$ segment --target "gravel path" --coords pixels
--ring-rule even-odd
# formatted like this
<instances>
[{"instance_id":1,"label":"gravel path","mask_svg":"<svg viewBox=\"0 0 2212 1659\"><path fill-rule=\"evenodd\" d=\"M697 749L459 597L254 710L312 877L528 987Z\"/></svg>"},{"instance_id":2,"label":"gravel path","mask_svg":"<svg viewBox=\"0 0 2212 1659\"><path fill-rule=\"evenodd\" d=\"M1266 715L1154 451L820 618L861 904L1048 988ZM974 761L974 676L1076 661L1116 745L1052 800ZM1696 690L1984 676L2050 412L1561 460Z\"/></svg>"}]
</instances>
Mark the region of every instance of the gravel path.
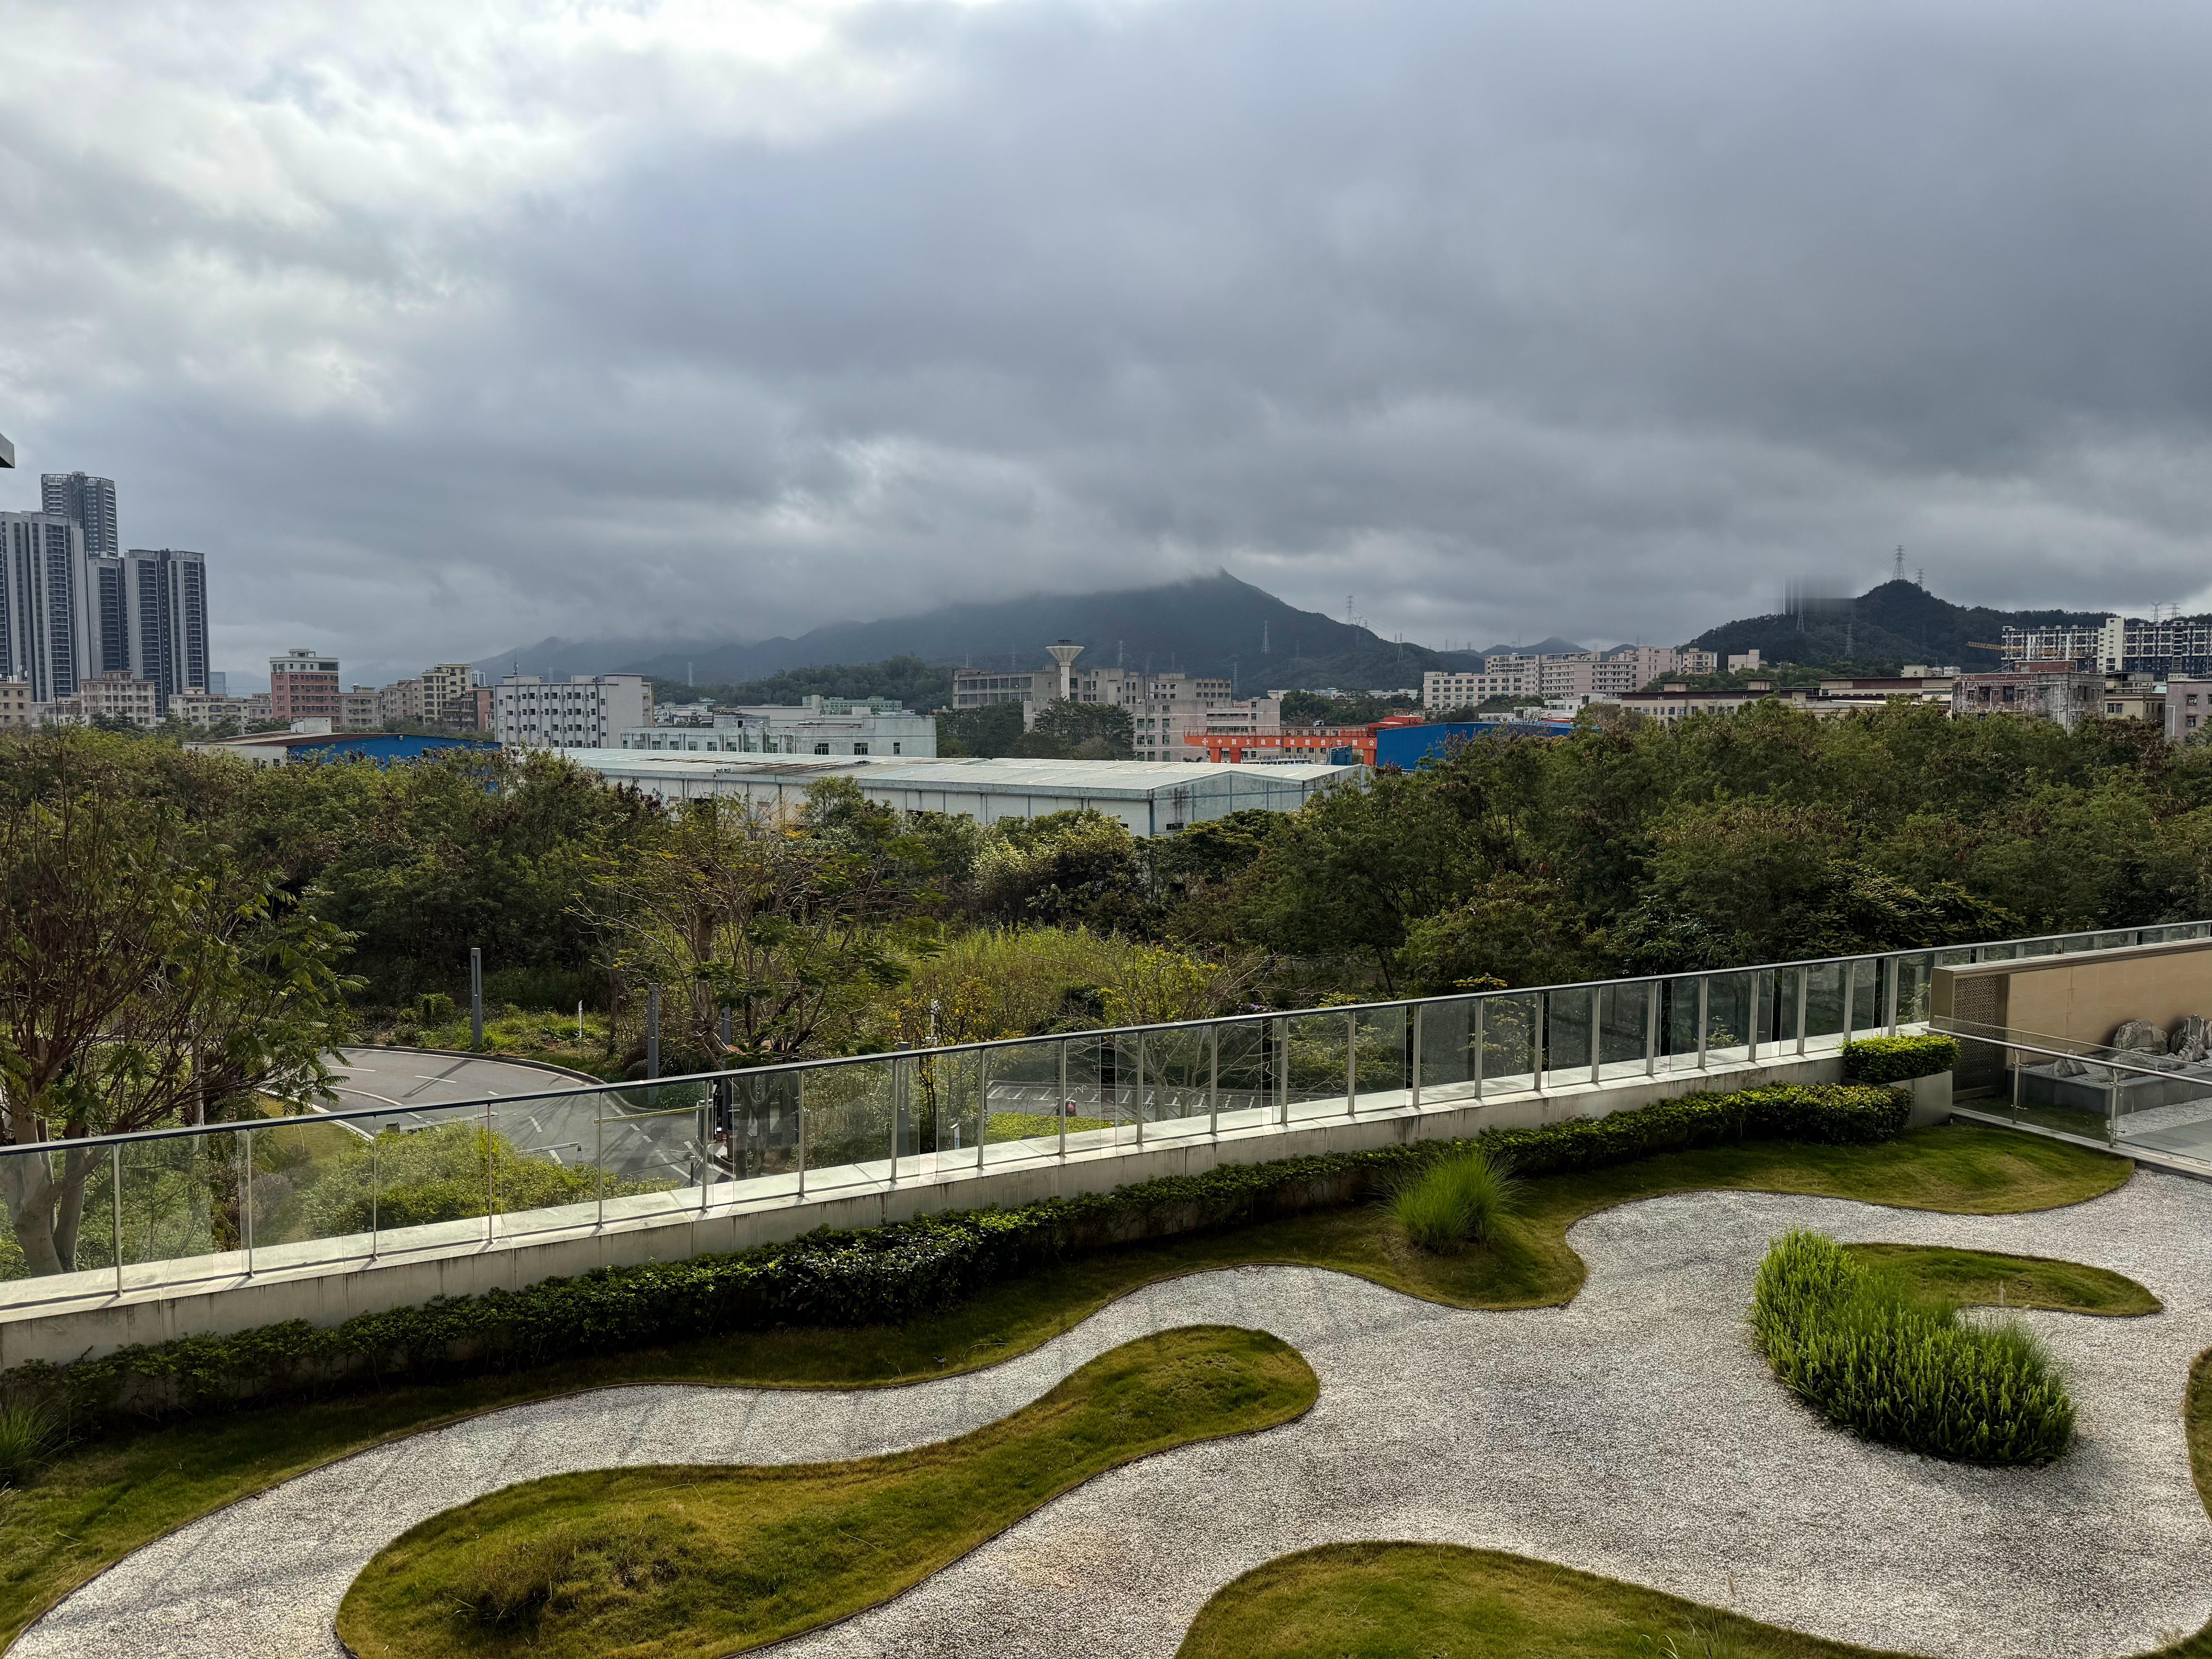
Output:
<instances>
[{"instance_id":1,"label":"gravel path","mask_svg":"<svg viewBox=\"0 0 2212 1659\"><path fill-rule=\"evenodd\" d=\"M2212 1186L2146 1172L2095 1203L2037 1215L1978 1218L1886 1210L1841 1200L1717 1192L1652 1200L1589 1218L1570 1234L1592 1273L1571 1308L1494 1314L1440 1309L1341 1275L1284 1267L1206 1273L1136 1292L1041 1350L987 1371L896 1390L815 1393L690 1388L627 1388L509 1409L360 1455L210 1516L131 1556L36 1623L13 1650L19 1658L329 1659L333 1614L347 1585L379 1547L435 1510L512 1483L559 1471L651 1462L791 1462L850 1457L938 1440L1006 1415L1094 1355L1140 1334L1200 1322L1267 1328L1299 1347L1322 1379L1322 1400L1304 1419L1261 1436L1180 1449L1114 1472L1066 1496L896 1601L779 1649L790 1656L1170 1656L1206 1597L1237 1574L1285 1552L1337 1540L1427 1540L1503 1548L1640 1583L1828 1637L1940 1656L2113 1656L2138 1653L2212 1620L2212 1530L2190 1479L2179 1407L2191 1358L2212 1343ZM1949 1243L2065 1257L2128 1273L2165 1300L2166 1313L2136 1321L2031 1315L2071 1376L2083 1437L2069 1457L2044 1471L1969 1470L1863 1443L1824 1428L1780 1391L1746 1345L1741 1319L1756 1262L1773 1234L1804 1224L1847 1238Z\"/></svg>"}]
</instances>

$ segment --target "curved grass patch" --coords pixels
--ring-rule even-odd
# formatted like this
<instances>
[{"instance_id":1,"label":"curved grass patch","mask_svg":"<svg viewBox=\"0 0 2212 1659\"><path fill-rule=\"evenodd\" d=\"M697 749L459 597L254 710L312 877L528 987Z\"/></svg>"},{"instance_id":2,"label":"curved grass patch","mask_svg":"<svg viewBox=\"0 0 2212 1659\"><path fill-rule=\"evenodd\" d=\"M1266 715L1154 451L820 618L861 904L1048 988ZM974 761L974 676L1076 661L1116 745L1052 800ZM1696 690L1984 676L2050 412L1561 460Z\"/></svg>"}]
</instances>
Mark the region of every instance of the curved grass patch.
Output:
<instances>
[{"instance_id":1,"label":"curved grass patch","mask_svg":"<svg viewBox=\"0 0 2212 1659\"><path fill-rule=\"evenodd\" d=\"M1317 1212L1240 1229L1143 1243L1075 1260L1004 1285L949 1312L894 1327L749 1332L708 1341L240 1412L80 1443L40 1466L0 1500L0 1640L9 1640L51 1605L124 1555L206 1513L364 1448L479 1413L595 1387L660 1382L840 1388L890 1385L982 1367L1036 1347L1120 1297L1169 1276L1259 1262L1306 1265L1359 1275L1408 1294L1455 1305L1506 1309L1565 1304L1582 1286L1585 1267L1565 1237L1572 1223L1607 1207L1667 1194L1712 1188L1807 1194L1923 1210L1997 1214L2054 1208L2094 1199L2124 1183L2135 1166L2122 1158L1991 1127L1952 1124L1910 1132L1885 1145L1856 1147L1761 1141L1664 1155L1598 1170L1527 1179L1519 1206L1483 1250L1439 1256L1409 1247L1379 1204Z\"/></svg>"},{"instance_id":2,"label":"curved grass patch","mask_svg":"<svg viewBox=\"0 0 2212 1659\"><path fill-rule=\"evenodd\" d=\"M1868 1659L1871 1650L1820 1641L1627 1583L1504 1553L1433 1544L1364 1543L1328 1546L1278 1558L1232 1581L1206 1602L1178 1650L1177 1659Z\"/></svg>"},{"instance_id":3,"label":"curved grass patch","mask_svg":"<svg viewBox=\"0 0 2212 1659\"><path fill-rule=\"evenodd\" d=\"M1267 1428L1301 1415L1317 1396L1317 1379L1293 1349L1266 1333L1212 1327L1182 1328L1127 1344L1092 1360L1037 1401L980 1431L930 1447L850 1462L783 1467L663 1467L557 1476L505 1489L431 1518L380 1553L351 1587L337 1616L339 1635L361 1659L421 1659L522 1654L559 1659L633 1651L664 1659L709 1659L789 1637L882 1602L958 1559L1059 1494L1111 1468L1178 1444Z\"/></svg>"},{"instance_id":4,"label":"curved grass patch","mask_svg":"<svg viewBox=\"0 0 2212 1659\"><path fill-rule=\"evenodd\" d=\"M1917 1293L1956 1307L1974 1306L2052 1310L2101 1316L2133 1317L2162 1311L2160 1301L2141 1284L2116 1272L2053 1258L1965 1250L1948 1247L1855 1243L1844 1247L1846 1255L1863 1266L1905 1279Z\"/></svg>"}]
</instances>

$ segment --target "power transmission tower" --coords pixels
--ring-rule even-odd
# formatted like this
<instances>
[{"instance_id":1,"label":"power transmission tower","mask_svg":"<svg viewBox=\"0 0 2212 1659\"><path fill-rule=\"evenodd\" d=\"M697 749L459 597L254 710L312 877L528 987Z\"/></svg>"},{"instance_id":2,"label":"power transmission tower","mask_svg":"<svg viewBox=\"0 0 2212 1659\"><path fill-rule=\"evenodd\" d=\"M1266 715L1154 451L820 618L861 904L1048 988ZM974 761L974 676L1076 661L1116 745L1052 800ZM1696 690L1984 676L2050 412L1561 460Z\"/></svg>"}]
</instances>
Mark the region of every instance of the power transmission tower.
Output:
<instances>
[{"instance_id":1,"label":"power transmission tower","mask_svg":"<svg viewBox=\"0 0 2212 1659\"><path fill-rule=\"evenodd\" d=\"M1900 582L1904 580L1905 571L1905 550L1900 544L1895 550L1893 562L1893 580Z\"/></svg>"}]
</instances>

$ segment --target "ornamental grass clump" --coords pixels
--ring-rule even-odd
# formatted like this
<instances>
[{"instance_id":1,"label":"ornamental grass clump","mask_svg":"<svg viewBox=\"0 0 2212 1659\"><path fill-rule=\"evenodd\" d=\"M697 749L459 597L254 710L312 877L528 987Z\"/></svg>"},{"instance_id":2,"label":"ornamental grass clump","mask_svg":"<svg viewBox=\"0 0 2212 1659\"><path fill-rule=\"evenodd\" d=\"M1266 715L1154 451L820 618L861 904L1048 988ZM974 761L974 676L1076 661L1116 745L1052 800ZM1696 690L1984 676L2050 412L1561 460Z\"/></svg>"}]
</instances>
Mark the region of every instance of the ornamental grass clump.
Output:
<instances>
[{"instance_id":1,"label":"ornamental grass clump","mask_svg":"<svg viewBox=\"0 0 2212 1659\"><path fill-rule=\"evenodd\" d=\"M1389 1200L1393 1216L1417 1247L1437 1252L1448 1252L1493 1239L1500 1222L1515 1207L1518 1188L1510 1161L1477 1143L1436 1161L1395 1188Z\"/></svg>"},{"instance_id":2,"label":"ornamental grass clump","mask_svg":"<svg viewBox=\"0 0 2212 1659\"><path fill-rule=\"evenodd\" d=\"M1917 1295L1903 1280L1859 1266L1831 1237L1794 1231L1773 1244L1759 1269L1751 1315L1755 1340L1783 1382L1831 1419L1862 1435L1941 1458L1990 1465L2040 1464L2060 1455L2071 1442L2074 1405L2039 1340L2015 1320L1962 1322L1954 1306Z\"/></svg>"},{"instance_id":3,"label":"ornamental grass clump","mask_svg":"<svg viewBox=\"0 0 2212 1659\"><path fill-rule=\"evenodd\" d=\"M58 1448L63 1437L55 1413L44 1402L33 1400L11 1400L0 1404L0 1486L17 1486L47 1455Z\"/></svg>"}]
</instances>

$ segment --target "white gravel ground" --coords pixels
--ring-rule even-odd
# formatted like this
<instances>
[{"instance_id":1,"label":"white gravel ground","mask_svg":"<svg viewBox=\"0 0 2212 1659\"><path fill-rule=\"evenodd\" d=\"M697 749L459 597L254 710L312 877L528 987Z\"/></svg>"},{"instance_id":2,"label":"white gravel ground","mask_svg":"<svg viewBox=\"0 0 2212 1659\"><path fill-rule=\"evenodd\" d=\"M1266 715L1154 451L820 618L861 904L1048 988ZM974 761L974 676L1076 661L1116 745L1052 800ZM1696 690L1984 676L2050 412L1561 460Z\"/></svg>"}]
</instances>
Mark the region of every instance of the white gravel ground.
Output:
<instances>
[{"instance_id":1,"label":"white gravel ground","mask_svg":"<svg viewBox=\"0 0 2212 1659\"><path fill-rule=\"evenodd\" d=\"M849 1457L939 1439L1006 1415L1092 1356L1142 1333L1201 1322L1267 1328L1299 1347L1322 1379L1321 1401L1304 1420L1255 1437L1185 1448L1118 1470L1062 1498L897 1601L780 1649L789 1655L1168 1657L1208 1596L1237 1574L1283 1553L1336 1540L1428 1540L1502 1548L1638 1582L1827 1637L1939 1656L2113 1656L2138 1653L2212 1620L2212 1528L2190 1480L2180 1411L2189 1363L2212 1339L2212 1186L2142 1172L2119 1193L2073 1209L2018 1217L1963 1218L1799 1197L1711 1193L1650 1200L1589 1218L1570 1236L1591 1267L1589 1285L1569 1309L1487 1314L1440 1309L1345 1276L1284 1267L1207 1273L1139 1291L1036 1352L981 1373L894 1390L808 1393L685 1388L621 1389L503 1411L367 1453L223 1510L132 1555L38 1621L13 1650L19 1658L328 1659L343 1591L377 1549L429 1514L509 1484L560 1471L665 1462L795 1462ZM1773 1234L1804 1224L1849 1238L1942 1243L2064 1257L2125 1272L2160 1295L2168 1311L2135 1321L2031 1315L2071 1376L2083 1436L2067 1459L2044 1471L1977 1471L1865 1444L1823 1427L1781 1392L1747 1346L1741 1319L1756 1262Z\"/></svg>"}]
</instances>

